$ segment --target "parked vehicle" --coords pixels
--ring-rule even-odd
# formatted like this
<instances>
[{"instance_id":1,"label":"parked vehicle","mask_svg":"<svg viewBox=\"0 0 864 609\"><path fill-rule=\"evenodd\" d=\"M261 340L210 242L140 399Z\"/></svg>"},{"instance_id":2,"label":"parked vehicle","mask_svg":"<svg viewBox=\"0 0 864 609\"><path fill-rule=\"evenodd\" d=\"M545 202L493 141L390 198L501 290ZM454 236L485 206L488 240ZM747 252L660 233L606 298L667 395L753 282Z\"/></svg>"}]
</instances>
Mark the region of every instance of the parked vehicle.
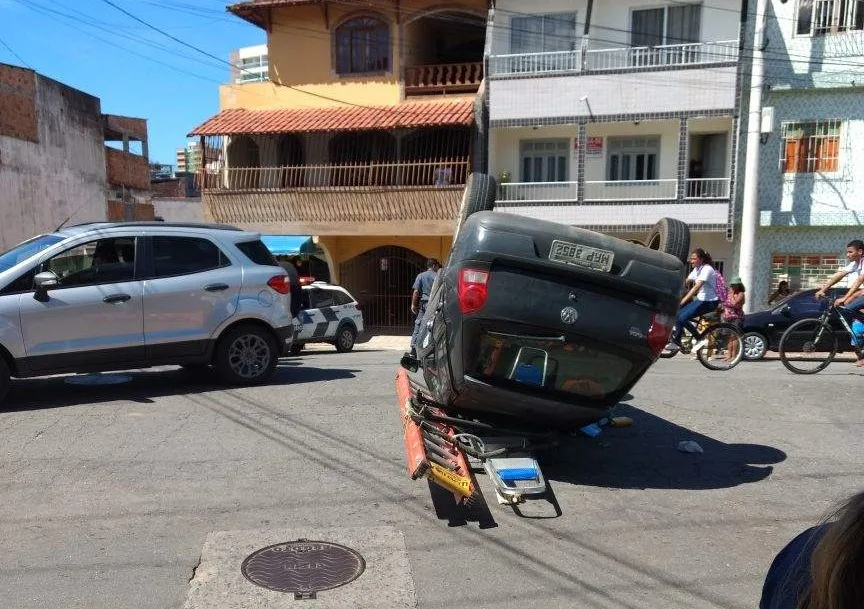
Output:
<instances>
[{"instance_id":1,"label":"parked vehicle","mask_svg":"<svg viewBox=\"0 0 864 609\"><path fill-rule=\"evenodd\" d=\"M289 350L293 340L291 280L256 235L228 226L151 222L97 223L79 225L36 237L0 255L0 400L7 393L11 377L29 377L56 374L130 369L169 364L197 367L213 365L222 380L234 384L263 383L273 375L279 357Z\"/></svg>"},{"instance_id":2,"label":"parked vehicle","mask_svg":"<svg viewBox=\"0 0 864 609\"><path fill-rule=\"evenodd\" d=\"M684 223L665 218L645 240L660 251L587 230L500 212L467 210L463 200L459 230L448 260L434 284L420 334L416 360L406 355L402 364L414 372L413 380L434 403L452 415L501 419L550 428L575 428L601 420L648 370L668 342L681 295L689 246L689 230Z\"/></svg>"},{"instance_id":3,"label":"parked vehicle","mask_svg":"<svg viewBox=\"0 0 864 609\"><path fill-rule=\"evenodd\" d=\"M319 281L303 286L301 310L297 317L297 324L291 354L299 354L305 345L312 343L328 343L334 345L338 352L347 352L352 350L358 337L364 330L364 319L360 306L355 298L343 287Z\"/></svg>"},{"instance_id":4,"label":"parked vehicle","mask_svg":"<svg viewBox=\"0 0 864 609\"><path fill-rule=\"evenodd\" d=\"M768 351L777 351L782 336L786 329L798 320L820 316L827 307L828 303L845 294L848 288L832 288L827 291L828 299L820 300L814 296L816 289L804 290L788 296L765 310L745 315L742 326L744 351L744 359L755 361L762 359ZM836 319L831 322L838 338L838 347L840 351L851 348L848 333Z\"/></svg>"}]
</instances>

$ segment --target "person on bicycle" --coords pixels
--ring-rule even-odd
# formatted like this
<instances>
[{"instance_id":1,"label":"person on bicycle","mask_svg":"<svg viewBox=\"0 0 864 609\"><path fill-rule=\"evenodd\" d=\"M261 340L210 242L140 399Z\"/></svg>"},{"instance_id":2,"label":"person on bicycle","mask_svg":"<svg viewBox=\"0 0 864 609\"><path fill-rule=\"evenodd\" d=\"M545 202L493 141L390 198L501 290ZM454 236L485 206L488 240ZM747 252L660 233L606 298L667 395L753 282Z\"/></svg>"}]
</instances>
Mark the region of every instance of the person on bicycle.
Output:
<instances>
[{"instance_id":1,"label":"person on bicycle","mask_svg":"<svg viewBox=\"0 0 864 609\"><path fill-rule=\"evenodd\" d=\"M846 256L849 261L847 265L829 278L826 282L814 295L817 298L824 298L829 288L847 276L851 276L853 287L857 284L855 290L850 289L845 296L838 298L834 303L838 305L848 301L849 296L854 296L860 287L862 271L862 265L864 265L864 241L857 239L849 242L846 247ZM864 299L864 293L859 293L857 298L856 298L846 306L854 309L854 306L848 306L858 301ZM864 307L863 303L858 308Z\"/></svg>"},{"instance_id":2,"label":"person on bicycle","mask_svg":"<svg viewBox=\"0 0 864 609\"><path fill-rule=\"evenodd\" d=\"M680 341L685 325L692 334L696 334L696 330L691 321L701 316L716 310L720 304L716 289L716 272L713 267L713 261L709 253L701 248L696 248L691 252L689 261L694 268L686 279L694 281L693 286L682 299L671 339L664 350L672 352L680 350ZM698 351L699 345L693 347L694 352Z\"/></svg>"}]
</instances>

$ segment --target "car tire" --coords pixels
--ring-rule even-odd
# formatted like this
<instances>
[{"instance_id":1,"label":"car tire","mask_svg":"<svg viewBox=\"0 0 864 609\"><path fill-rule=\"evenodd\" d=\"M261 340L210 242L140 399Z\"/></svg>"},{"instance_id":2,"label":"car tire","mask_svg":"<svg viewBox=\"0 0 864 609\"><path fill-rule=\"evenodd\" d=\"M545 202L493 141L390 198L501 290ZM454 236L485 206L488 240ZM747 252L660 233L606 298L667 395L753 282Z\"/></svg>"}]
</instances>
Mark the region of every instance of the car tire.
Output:
<instances>
[{"instance_id":1,"label":"car tire","mask_svg":"<svg viewBox=\"0 0 864 609\"><path fill-rule=\"evenodd\" d=\"M11 386L11 374L8 366L4 358L0 355L0 403L2 403L8 393Z\"/></svg>"},{"instance_id":2,"label":"car tire","mask_svg":"<svg viewBox=\"0 0 864 609\"><path fill-rule=\"evenodd\" d=\"M650 249L661 251L674 256L686 264L690 253L690 230L687 224L679 220L671 218L661 218L649 232L645 240L645 245Z\"/></svg>"},{"instance_id":3,"label":"car tire","mask_svg":"<svg viewBox=\"0 0 864 609\"><path fill-rule=\"evenodd\" d=\"M356 339L356 331L351 325L345 325L338 329L337 332L334 343L336 350L341 353L350 352L354 347Z\"/></svg>"},{"instance_id":4,"label":"car tire","mask_svg":"<svg viewBox=\"0 0 864 609\"><path fill-rule=\"evenodd\" d=\"M758 332L747 332L742 336L743 354L743 359L750 361L758 361L763 359L768 350L768 342L764 335Z\"/></svg>"},{"instance_id":5,"label":"car tire","mask_svg":"<svg viewBox=\"0 0 864 609\"><path fill-rule=\"evenodd\" d=\"M454 231L454 238L458 233L462 224L472 215L480 211L488 211L493 210L497 193L497 182L495 178L487 174L481 173L472 173L468 177L457 217L457 222Z\"/></svg>"},{"instance_id":6,"label":"car tire","mask_svg":"<svg viewBox=\"0 0 864 609\"><path fill-rule=\"evenodd\" d=\"M301 354L304 349L305 345L296 343L294 343L290 348L290 355L296 355L294 356Z\"/></svg>"},{"instance_id":7,"label":"car tire","mask_svg":"<svg viewBox=\"0 0 864 609\"><path fill-rule=\"evenodd\" d=\"M270 332L258 326L245 324L230 328L221 337L217 345L213 363L220 377L229 384L238 385L253 385L267 382L272 376L278 363L279 353L277 341Z\"/></svg>"}]
</instances>

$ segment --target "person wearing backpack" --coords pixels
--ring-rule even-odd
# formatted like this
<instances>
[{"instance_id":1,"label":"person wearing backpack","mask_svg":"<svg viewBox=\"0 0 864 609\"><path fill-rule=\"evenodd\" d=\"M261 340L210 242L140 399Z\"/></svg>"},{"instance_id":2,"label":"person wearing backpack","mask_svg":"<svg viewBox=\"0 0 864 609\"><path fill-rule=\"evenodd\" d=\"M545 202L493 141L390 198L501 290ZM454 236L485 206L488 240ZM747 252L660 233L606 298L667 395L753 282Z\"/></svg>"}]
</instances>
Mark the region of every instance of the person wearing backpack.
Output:
<instances>
[{"instance_id":1,"label":"person wearing backpack","mask_svg":"<svg viewBox=\"0 0 864 609\"><path fill-rule=\"evenodd\" d=\"M675 352L681 349L680 342L685 325L692 334L696 334L696 330L691 321L703 315L716 311L721 302L717 292L717 273L713 267L713 260L708 252L701 248L696 248L691 252L689 260L693 268L686 280L693 281L693 285L682 299L671 339L664 349L669 352ZM698 350L698 345L693 348L694 352Z\"/></svg>"}]
</instances>

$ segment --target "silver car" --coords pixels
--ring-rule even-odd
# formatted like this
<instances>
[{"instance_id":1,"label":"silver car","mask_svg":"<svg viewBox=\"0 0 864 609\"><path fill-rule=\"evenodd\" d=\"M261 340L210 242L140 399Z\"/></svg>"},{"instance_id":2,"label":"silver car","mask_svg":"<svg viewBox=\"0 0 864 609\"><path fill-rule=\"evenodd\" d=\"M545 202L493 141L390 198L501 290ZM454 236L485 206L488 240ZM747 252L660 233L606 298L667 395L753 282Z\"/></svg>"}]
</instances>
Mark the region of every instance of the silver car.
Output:
<instances>
[{"instance_id":1,"label":"silver car","mask_svg":"<svg viewBox=\"0 0 864 609\"><path fill-rule=\"evenodd\" d=\"M155 222L100 223L75 226L35 237L0 255L0 400L7 394L11 378L128 369L174 364L192 367L214 366L220 377L231 384L256 384L270 379L281 356L288 353L293 342L292 288L298 293L301 286L279 266L257 235L228 226Z\"/></svg>"}]
</instances>

